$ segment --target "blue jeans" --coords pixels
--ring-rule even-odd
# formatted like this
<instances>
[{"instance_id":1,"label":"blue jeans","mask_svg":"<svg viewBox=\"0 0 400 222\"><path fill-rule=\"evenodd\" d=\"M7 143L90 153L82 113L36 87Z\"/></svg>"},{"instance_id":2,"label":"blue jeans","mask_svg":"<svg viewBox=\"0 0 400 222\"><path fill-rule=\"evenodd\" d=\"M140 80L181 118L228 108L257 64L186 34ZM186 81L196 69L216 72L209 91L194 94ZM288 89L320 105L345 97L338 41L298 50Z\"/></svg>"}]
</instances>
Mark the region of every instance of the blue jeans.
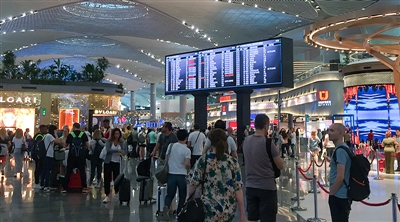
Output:
<instances>
[{"instance_id":1,"label":"blue jeans","mask_svg":"<svg viewBox=\"0 0 400 222\"><path fill-rule=\"evenodd\" d=\"M187 192L186 175L183 175L169 174L167 184L167 194L165 198L165 205L169 208L175 196L177 187L179 190L179 200L177 210L179 213L181 209L186 200Z\"/></svg>"},{"instance_id":2,"label":"blue jeans","mask_svg":"<svg viewBox=\"0 0 400 222\"><path fill-rule=\"evenodd\" d=\"M291 144L291 147L292 153L290 154L295 155L295 144Z\"/></svg>"},{"instance_id":3,"label":"blue jeans","mask_svg":"<svg viewBox=\"0 0 400 222\"><path fill-rule=\"evenodd\" d=\"M52 168L53 162L53 158L49 157L46 157L44 160L44 164L43 169L41 175L41 182L40 184L45 187L49 187L50 181L50 175Z\"/></svg>"}]
</instances>

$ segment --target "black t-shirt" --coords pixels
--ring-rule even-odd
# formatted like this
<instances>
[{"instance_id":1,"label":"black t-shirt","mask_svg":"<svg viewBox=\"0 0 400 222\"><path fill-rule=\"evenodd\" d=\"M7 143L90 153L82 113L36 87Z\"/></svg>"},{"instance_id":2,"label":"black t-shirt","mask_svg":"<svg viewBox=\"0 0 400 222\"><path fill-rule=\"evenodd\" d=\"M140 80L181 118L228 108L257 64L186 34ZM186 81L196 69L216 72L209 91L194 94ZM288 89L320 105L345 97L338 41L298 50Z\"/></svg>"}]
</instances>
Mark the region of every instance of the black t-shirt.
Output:
<instances>
[{"instance_id":1,"label":"black t-shirt","mask_svg":"<svg viewBox=\"0 0 400 222\"><path fill-rule=\"evenodd\" d=\"M163 134L161 134L159 138L158 143L160 143L161 149L161 159L165 159L167 149L169 145L169 144L178 142L178 138L177 138L176 134L172 133L171 134L167 136Z\"/></svg>"},{"instance_id":2,"label":"black t-shirt","mask_svg":"<svg viewBox=\"0 0 400 222\"><path fill-rule=\"evenodd\" d=\"M86 148L86 143L88 140L88 138L85 132L83 132L83 134L81 138L82 139L83 147ZM73 139L73 137L70 133L67 137L66 142L67 146L72 143ZM76 131L73 131L77 138L79 135L82 131L78 130L74 130Z\"/></svg>"}]
</instances>

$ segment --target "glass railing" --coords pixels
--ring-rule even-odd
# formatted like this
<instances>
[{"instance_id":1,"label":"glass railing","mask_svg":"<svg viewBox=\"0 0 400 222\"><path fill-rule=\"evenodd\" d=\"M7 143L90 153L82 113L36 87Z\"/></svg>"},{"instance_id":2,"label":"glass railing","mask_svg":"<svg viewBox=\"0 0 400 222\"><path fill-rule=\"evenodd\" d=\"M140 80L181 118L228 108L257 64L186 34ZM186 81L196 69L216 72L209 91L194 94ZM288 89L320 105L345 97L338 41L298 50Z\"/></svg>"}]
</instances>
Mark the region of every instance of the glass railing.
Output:
<instances>
[{"instance_id":1,"label":"glass railing","mask_svg":"<svg viewBox=\"0 0 400 222\"><path fill-rule=\"evenodd\" d=\"M307 71L300 74L295 75L294 78L294 82L296 82L304 80L319 74L322 73L334 71L339 71L342 67L343 66L339 63L326 63L328 64L323 64L313 68Z\"/></svg>"}]
</instances>

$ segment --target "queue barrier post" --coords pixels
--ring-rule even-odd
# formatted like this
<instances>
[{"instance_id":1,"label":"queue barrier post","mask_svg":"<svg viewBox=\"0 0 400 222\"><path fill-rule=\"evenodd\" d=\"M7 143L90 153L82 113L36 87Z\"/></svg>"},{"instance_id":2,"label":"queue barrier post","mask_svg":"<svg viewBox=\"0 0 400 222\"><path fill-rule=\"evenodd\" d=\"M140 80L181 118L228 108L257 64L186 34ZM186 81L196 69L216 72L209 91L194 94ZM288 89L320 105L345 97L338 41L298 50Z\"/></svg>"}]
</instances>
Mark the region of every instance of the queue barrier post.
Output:
<instances>
[{"instance_id":1,"label":"queue barrier post","mask_svg":"<svg viewBox=\"0 0 400 222\"><path fill-rule=\"evenodd\" d=\"M392 217L393 221L392 219L393 222L397 222L397 215L398 203L398 199L396 193L392 193L391 195L392 207Z\"/></svg>"},{"instance_id":2,"label":"queue barrier post","mask_svg":"<svg viewBox=\"0 0 400 222\"><path fill-rule=\"evenodd\" d=\"M377 176L373 179L378 180L382 180L384 179L380 177L379 170L379 149L377 149L375 153L377 164Z\"/></svg>"},{"instance_id":3,"label":"queue barrier post","mask_svg":"<svg viewBox=\"0 0 400 222\"><path fill-rule=\"evenodd\" d=\"M309 218L308 217L307 222L326 222L326 219L320 218L318 218L318 214L317 193L317 179L315 175L313 175L313 181L312 179L313 184L314 200L314 218Z\"/></svg>"},{"instance_id":4,"label":"queue barrier post","mask_svg":"<svg viewBox=\"0 0 400 222\"><path fill-rule=\"evenodd\" d=\"M299 169L299 163L300 162L296 161L296 196L292 198L292 200L296 200L297 204L297 206L293 206L292 205L291 210L296 211L305 211L308 209L305 207L301 207L300 204L300 199L305 199L300 197L300 183L299 172L298 167Z\"/></svg>"}]
</instances>

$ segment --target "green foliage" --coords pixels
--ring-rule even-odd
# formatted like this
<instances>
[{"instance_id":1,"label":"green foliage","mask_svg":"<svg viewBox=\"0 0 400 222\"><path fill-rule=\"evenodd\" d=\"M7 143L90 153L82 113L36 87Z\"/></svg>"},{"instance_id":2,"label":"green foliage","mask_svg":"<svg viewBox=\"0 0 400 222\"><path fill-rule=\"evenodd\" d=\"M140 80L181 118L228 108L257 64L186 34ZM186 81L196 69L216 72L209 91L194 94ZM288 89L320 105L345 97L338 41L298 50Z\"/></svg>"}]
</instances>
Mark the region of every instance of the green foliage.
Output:
<instances>
[{"instance_id":1,"label":"green foliage","mask_svg":"<svg viewBox=\"0 0 400 222\"><path fill-rule=\"evenodd\" d=\"M110 65L108 60L104 57L97 59L96 64L87 64L81 68L83 68L82 72L78 72L70 65L65 64L59 59L53 60L54 63L49 66L42 69L39 66L41 60L34 62L31 60L22 61L19 66L15 64L16 62L16 55L11 51L6 51L3 56L2 67L0 70L0 79L18 79L29 80L35 84L42 84L63 85L67 82L76 82L83 81L100 83L105 77L105 71Z\"/></svg>"}]
</instances>

